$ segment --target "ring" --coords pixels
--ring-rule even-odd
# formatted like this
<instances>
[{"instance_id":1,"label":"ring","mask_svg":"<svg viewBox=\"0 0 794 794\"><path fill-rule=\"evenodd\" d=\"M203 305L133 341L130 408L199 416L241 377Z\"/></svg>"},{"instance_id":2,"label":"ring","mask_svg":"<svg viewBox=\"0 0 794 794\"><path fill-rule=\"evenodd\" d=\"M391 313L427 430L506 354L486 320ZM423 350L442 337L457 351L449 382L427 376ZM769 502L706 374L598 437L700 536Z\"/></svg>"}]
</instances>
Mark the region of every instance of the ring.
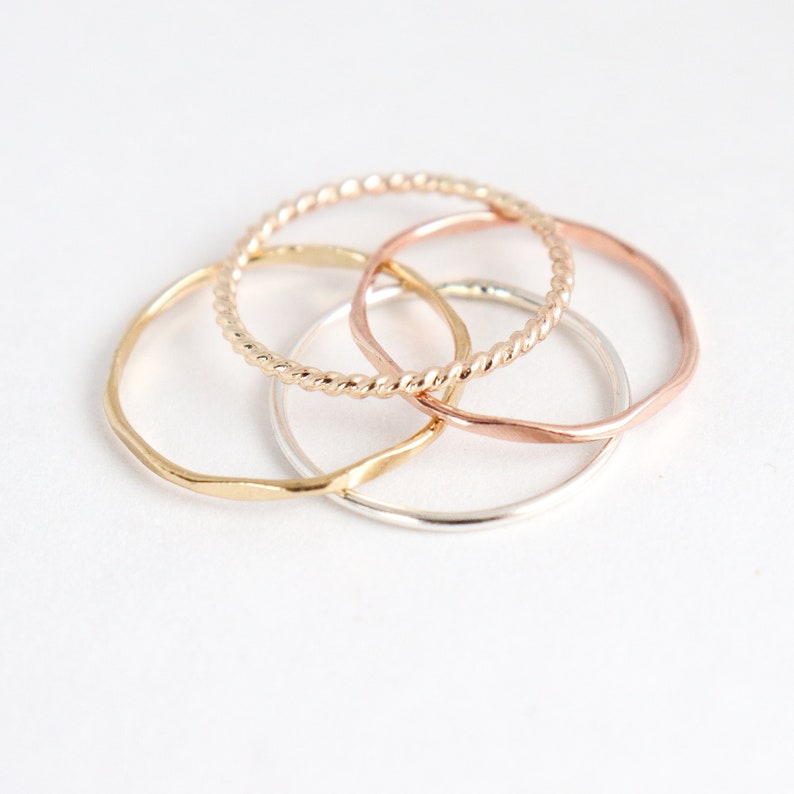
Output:
<instances>
[{"instance_id":1,"label":"ring","mask_svg":"<svg viewBox=\"0 0 794 794\"><path fill-rule=\"evenodd\" d=\"M189 274L172 285L144 306L127 328L114 354L104 394L105 409L111 427L132 453L154 473L171 482L198 493L235 500L265 500L313 494L328 494L354 487L389 471L412 457L437 438L446 426L442 421L434 418L416 433L398 444L330 473L299 479L263 479L243 477L222 477L195 472L169 460L152 447L131 425L121 406L119 390L124 368L143 330L158 316L199 288L213 283L221 266L217 263ZM263 250L251 264L259 266L278 262L363 269L368 256L354 250L327 246L286 246ZM430 303L452 329L457 357L469 356L471 348L468 330L449 304L418 274L396 263L390 263L386 269L406 288ZM463 384L453 384L445 391L444 398L453 402L459 399Z\"/></svg>"},{"instance_id":2,"label":"ring","mask_svg":"<svg viewBox=\"0 0 794 794\"><path fill-rule=\"evenodd\" d=\"M467 431L505 440L537 443L584 442L613 437L650 417L671 401L689 382L693 376L698 358L698 340L691 315L682 292L669 274L655 261L632 246L605 232L584 224L558 218L557 223L566 236L580 244L639 270L661 293L672 310L681 337L682 351L676 371L664 384L644 398L603 420L573 425L543 423L473 413L451 405L445 405L430 394L402 394L405 398L429 415L442 418L451 425ZM411 243L460 230L494 227L511 222L491 210L450 216L415 226L392 238L371 256L354 296L350 316L350 325L354 338L367 359L382 372L396 375L402 370L375 339L367 320L366 293L378 271L380 264Z\"/></svg>"},{"instance_id":3,"label":"ring","mask_svg":"<svg viewBox=\"0 0 794 794\"><path fill-rule=\"evenodd\" d=\"M352 490L328 496L344 506L367 516L411 529L452 532L489 528L534 515L562 501L571 495L598 472L616 450L622 436L608 438L598 452L585 466L563 482L539 494L502 506L459 513L415 510L391 504ZM606 369L613 390L613 411L622 411L631 403L628 379L621 359L609 340L598 329L572 310L568 310L563 317L561 325L568 328L592 348ZM295 437L289 425L285 396L288 390L280 381L274 379L271 394L271 423L280 447L297 471L306 476L317 475L322 471L309 457ZM535 309L544 303L541 298L521 290L488 282L472 281L445 284L435 288L440 294L449 297L498 301L524 309ZM308 330L294 346L291 355L298 357L311 341L330 325L348 315L352 307L349 301L334 309ZM398 287L385 287L369 294L369 303L385 303L400 297L403 291Z\"/></svg>"},{"instance_id":4,"label":"ring","mask_svg":"<svg viewBox=\"0 0 794 794\"><path fill-rule=\"evenodd\" d=\"M408 175L397 173L383 177L374 174L362 180L350 179L337 186L328 186L281 205L277 210L263 217L259 225L251 230L221 265L214 290L216 319L233 348L250 364L288 384L296 383L308 391L322 391L330 395L344 394L356 398L372 396L390 397L397 393L415 394L429 390L439 390L450 384L481 376L522 356L535 344L546 337L559 320L568 305L573 284L573 261L569 249L554 220L518 198L472 182L425 174ZM528 227L538 235L548 250L552 265L551 289L536 314L506 340L495 345L489 351L458 358L444 366L427 368L422 371L395 371L369 376L360 374L346 375L305 366L270 350L252 336L240 318L236 303L237 286L245 268L260 252L265 241L274 233L292 220L320 207L363 196L411 190L446 194L484 202L506 219Z\"/></svg>"}]
</instances>

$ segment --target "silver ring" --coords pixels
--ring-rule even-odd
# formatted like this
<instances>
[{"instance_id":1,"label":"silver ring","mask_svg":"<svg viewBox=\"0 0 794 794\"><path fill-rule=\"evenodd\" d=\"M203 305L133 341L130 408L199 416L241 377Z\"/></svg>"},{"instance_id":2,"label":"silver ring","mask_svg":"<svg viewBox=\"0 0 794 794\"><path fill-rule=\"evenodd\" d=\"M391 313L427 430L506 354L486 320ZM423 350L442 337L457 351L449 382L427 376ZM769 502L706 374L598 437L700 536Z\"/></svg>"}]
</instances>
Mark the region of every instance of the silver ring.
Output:
<instances>
[{"instance_id":1,"label":"silver ring","mask_svg":"<svg viewBox=\"0 0 794 794\"><path fill-rule=\"evenodd\" d=\"M576 472L559 484L528 498L497 507L461 512L427 511L407 508L380 500L352 490L339 494L328 494L327 497L352 510L373 519L415 530L457 532L494 527L534 516L570 497L599 471L616 450L622 436L616 436L605 441L595 456ZM579 314L569 309L563 315L561 324L589 345L606 369L612 387L614 412L625 410L631 403L630 389L626 372L618 353L603 333ZM435 288L446 297L502 302L532 312L544 304L544 298L517 288L491 282L474 280L441 284ZM285 396L288 390L280 380L274 377L271 392L271 421L277 442L290 463L301 476L313 476L324 473L309 457L297 441L289 425ZM305 347L328 326L349 315L351 304L347 301L326 314L301 336L287 357L299 360ZM367 301L373 305L392 302L406 293L401 286L389 286L372 292Z\"/></svg>"}]
</instances>

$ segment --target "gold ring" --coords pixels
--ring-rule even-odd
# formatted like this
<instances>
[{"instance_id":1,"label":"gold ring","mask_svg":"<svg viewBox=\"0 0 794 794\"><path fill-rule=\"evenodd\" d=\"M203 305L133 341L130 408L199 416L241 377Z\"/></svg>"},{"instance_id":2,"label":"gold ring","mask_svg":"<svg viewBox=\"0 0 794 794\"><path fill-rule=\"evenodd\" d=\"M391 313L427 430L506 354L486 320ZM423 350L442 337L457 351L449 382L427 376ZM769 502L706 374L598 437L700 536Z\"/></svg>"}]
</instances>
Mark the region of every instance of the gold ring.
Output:
<instances>
[{"instance_id":1,"label":"gold ring","mask_svg":"<svg viewBox=\"0 0 794 794\"><path fill-rule=\"evenodd\" d=\"M312 477L273 480L245 477L222 477L195 472L171 461L156 450L132 427L121 406L119 388L125 365L141 334L150 322L197 289L212 284L216 279L221 262L186 275L145 305L128 326L114 354L104 394L105 409L111 427L132 453L154 473L173 483L202 494L236 500L267 500L314 494L318 495L341 492L356 487L385 473L410 459L437 438L445 427L444 421L434 418L413 435L391 447L330 473ZM297 246L266 248L250 264L258 266L278 263L363 269L368 259L367 255L351 249L327 246ZM465 357L471 353L471 341L465 324L441 295L416 272L391 261L384 269L403 286L428 302L448 324L453 334L456 358ZM445 389L443 399L456 405L464 385L457 383Z\"/></svg>"}]
</instances>

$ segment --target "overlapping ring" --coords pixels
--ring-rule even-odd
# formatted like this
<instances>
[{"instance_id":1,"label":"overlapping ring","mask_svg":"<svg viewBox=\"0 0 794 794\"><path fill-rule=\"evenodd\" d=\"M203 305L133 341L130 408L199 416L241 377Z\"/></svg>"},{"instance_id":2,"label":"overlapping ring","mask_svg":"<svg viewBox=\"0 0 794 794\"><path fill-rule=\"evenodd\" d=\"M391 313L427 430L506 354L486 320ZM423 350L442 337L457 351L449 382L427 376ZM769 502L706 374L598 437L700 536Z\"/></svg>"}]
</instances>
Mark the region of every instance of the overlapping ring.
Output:
<instances>
[{"instance_id":1,"label":"overlapping ring","mask_svg":"<svg viewBox=\"0 0 794 794\"><path fill-rule=\"evenodd\" d=\"M532 514L565 496L597 470L616 447L622 433L657 411L683 389L693 376L699 349L693 321L682 292L667 272L648 256L611 235L584 224L549 217L511 195L472 182L422 174L393 174L346 182L304 194L270 214L237 245L227 260L185 276L146 305L132 321L115 352L105 392L106 413L113 429L138 459L166 480L204 494L233 499L262 500L310 494L329 495L366 514L411 528L460 530L493 525ZM194 290L214 283L216 317L236 351L274 378L273 414L277 439L302 477L283 480L209 475L191 471L165 458L133 429L122 409L119 392L123 368L143 329L154 319ZM601 450L584 469L550 492L510 505L461 514L411 510L385 504L353 490L414 456L439 436L447 424L500 439L549 443L602 440ZM364 271L352 302L329 314L310 330L291 355L298 357L307 340L348 311L354 339L378 372L374 375L347 375L307 367L269 350L249 334L236 309L236 288L244 268L277 262L357 268ZM664 385L631 406L625 372L614 348L594 327L567 309L573 284L573 264L566 237L638 269L664 297L673 313L683 342L678 369ZM457 407L463 383L512 363L545 338L561 320L588 341L607 370L613 389L615 415L608 419L583 425L565 426L473 414ZM336 395L389 397L398 394L431 417L425 426L406 440L330 473L322 473L303 453L286 422L283 384L298 384L307 390ZM552 261L551 289L543 299L513 287L481 281L450 283L433 288L421 275L391 260L396 251L416 240L508 223L524 224L540 235ZM371 255L333 246L263 246L271 234L294 218L316 208L347 198L406 190L433 191L484 201L489 209L446 217L413 227L389 240ZM406 289L429 302L451 328L455 345L455 361L418 372L402 370L373 336L367 320L367 301L391 300ZM473 353L466 327L444 297L450 296L504 301L534 312L523 328L485 351ZM380 271L396 279L399 286L368 295L371 282ZM430 393L444 389L440 399Z\"/></svg>"}]
</instances>

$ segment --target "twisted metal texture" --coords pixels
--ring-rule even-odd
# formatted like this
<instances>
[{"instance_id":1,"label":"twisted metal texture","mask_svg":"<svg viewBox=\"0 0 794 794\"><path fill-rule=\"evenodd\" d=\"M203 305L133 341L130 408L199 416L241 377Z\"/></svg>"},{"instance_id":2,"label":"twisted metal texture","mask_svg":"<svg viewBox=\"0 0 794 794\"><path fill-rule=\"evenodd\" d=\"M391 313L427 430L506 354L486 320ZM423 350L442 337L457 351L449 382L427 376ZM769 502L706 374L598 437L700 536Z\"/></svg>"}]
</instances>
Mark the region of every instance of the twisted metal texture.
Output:
<instances>
[{"instance_id":1,"label":"twisted metal texture","mask_svg":"<svg viewBox=\"0 0 794 794\"><path fill-rule=\"evenodd\" d=\"M437 391L455 383L480 377L517 359L546 337L559 322L569 303L574 283L574 269L572 256L555 220L521 199L479 183L425 173L411 174L394 173L346 180L337 185L328 185L281 205L273 212L265 215L257 226L251 228L220 266L214 291L216 319L233 348L251 365L287 384L296 384L308 391L321 391L333 396L343 394L355 398L373 396L385 398L398 394L414 395L427 391ZM421 371L408 370L390 374L347 374L310 367L276 353L254 338L243 323L237 310L236 299L238 283L246 266L260 254L266 241L276 232L291 221L316 209L346 200L392 192L400 193L409 191L450 195L483 202L500 216L528 227L539 236L548 251L552 266L551 290L545 295L545 302L520 330L490 348L453 361L441 367L429 367Z\"/></svg>"}]
</instances>

